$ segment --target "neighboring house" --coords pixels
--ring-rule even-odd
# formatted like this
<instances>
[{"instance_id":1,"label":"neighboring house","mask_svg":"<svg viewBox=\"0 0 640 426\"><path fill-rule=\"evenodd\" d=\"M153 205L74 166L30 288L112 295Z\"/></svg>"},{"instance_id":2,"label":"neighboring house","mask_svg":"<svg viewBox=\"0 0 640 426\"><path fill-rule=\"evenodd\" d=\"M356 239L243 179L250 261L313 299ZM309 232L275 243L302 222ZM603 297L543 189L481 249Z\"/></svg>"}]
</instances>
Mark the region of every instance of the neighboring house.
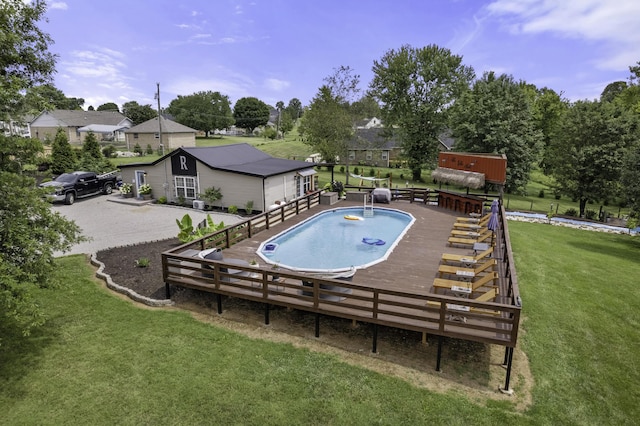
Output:
<instances>
[{"instance_id":1,"label":"neighboring house","mask_svg":"<svg viewBox=\"0 0 640 426\"><path fill-rule=\"evenodd\" d=\"M137 143L143 150L149 145L156 151L163 145L164 150L172 150L181 147L196 147L196 130L171 120L164 117L160 117L160 124L157 116L140 124L125 130L126 141L128 149L132 151Z\"/></svg>"},{"instance_id":2,"label":"neighboring house","mask_svg":"<svg viewBox=\"0 0 640 426\"><path fill-rule=\"evenodd\" d=\"M447 129L438 137L438 141L440 142L440 150L443 151L450 151L454 148L453 147L455 141L452 136L451 129Z\"/></svg>"},{"instance_id":3,"label":"neighboring house","mask_svg":"<svg viewBox=\"0 0 640 426\"><path fill-rule=\"evenodd\" d=\"M103 139L109 140L124 141L124 137L123 130L132 126L132 121L117 111L95 111L73 110L55 110L51 111L44 111L39 115L30 123L31 133L31 137L44 141L46 139L53 141L57 132L58 128L64 129L70 144L82 144L86 136L89 131L95 129L94 133L101 135Z\"/></svg>"},{"instance_id":4,"label":"neighboring house","mask_svg":"<svg viewBox=\"0 0 640 426\"><path fill-rule=\"evenodd\" d=\"M355 165L363 165L381 167L389 167L391 161L395 161L399 160L402 152L399 141L394 134L390 137L385 137L380 128L370 127L372 128L359 128L355 130L354 136L349 142L349 163Z\"/></svg>"},{"instance_id":5,"label":"neighboring house","mask_svg":"<svg viewBox=\"0 0 640 426\"><path fill-rule=\"evenodd\" d=\"M383 127L382 122L379 118L374 117L370 119L368 118L360 120L356 125L357 130L358 129L364 129L379 128Z\"/></svg>"},{"instance_id":6,"label":"neighboring house","mask_svg":"<svg viewBox=\"0 0 640 426\"><path fill-rule=\"evenodd\" d=\"M34 119L33 115L28 114L18 119L13 119L7 122L0 121L0 128L4 133L5 136L12 136L31 137L30 128L30 122Z\"/></svg>"},{"instance_id":7,"label":"neighboring house","mask_svg":"<svg viewBox=\"0 0 640 426\"><path fill-rule=\"evenodd\" d=\"M254 211L265 211L277 201L287 201L301 196L317 188L317 176L312 164L301 161L275 158L245 143L210 147L189 147L179 148L151 163L120 165L123 182L131 182L135 190L145 183L152 187L154 199L165 195L168 202L175 202L182 198L189 203L208 188L212 187L219 188L223 196L218 205L227 207L233 205L242 210L248 201L252 201Z\"/></svg>"}]
</instances>

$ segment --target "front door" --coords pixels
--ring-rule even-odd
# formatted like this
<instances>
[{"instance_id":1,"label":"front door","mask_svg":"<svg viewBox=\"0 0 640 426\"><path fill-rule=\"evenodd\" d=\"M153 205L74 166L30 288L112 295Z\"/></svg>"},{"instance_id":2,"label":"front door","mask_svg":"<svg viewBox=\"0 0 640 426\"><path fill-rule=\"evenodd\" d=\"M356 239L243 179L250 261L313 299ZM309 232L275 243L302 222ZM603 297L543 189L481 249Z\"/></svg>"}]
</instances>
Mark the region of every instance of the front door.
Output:
<instances>
[{"instance_id":1,"label":"front door","mask_svg":"<svg viewBox=\"0 0 640 426\"><path fill-rule=\"evenodd\" d=\"M142 170L136 170L135 173L135 182L136 194L139 195L139 190L140 186L146 183L146 172Z\"/></svg>"}]
</instances>

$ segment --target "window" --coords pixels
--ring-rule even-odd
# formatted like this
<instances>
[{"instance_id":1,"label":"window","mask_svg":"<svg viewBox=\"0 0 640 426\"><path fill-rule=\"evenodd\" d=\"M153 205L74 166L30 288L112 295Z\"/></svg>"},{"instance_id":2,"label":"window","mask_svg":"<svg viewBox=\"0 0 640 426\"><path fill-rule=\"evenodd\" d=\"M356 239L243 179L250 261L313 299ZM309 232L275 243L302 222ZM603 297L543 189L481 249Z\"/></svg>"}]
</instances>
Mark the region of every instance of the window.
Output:
<instances>
[{"instance_id":1,"label":"window","mask_svg":"<svg viewBox=\"0 0 640 426\"><path fill-rule=\"evenodd\" d=\"M381 153L381 159L383 160L387 160L388 158L388 151L384 150Z\"/></svg>"},{"instance_id":2,"label":"window","mask_svg":"<svg viewBox=\"0 0 640 426\"><path fill-rule=\"evenodd\" d=\"M197 191L196 184L196 178L187 176L174 176L175 182L176 197L183 197L186 199L195 199Z\"/></svg>"},{"instance_id":3,"label":"window","mask_svg":"<svg viewBox=\"0 0 640 426\"><path fill-rule=\"evenodd\" d=\"M354 160L355 158L355 151L349 151L349 155L348 156L349 160Z\"/></svg>"},{"instance_id":4,"label":"window","mask_svg":"<svg viewBox=\"0 0 640 426\"><path fill-rule=\"evenodd\" d=\"M366 151L366 160L372 160L372 152L370 151Z\"/></svg>"},{"instance_id":5,"label":"window","mask_svg":"<svg viewBox=\"0 0 640 426\"><path fill-rule=\"evenodd\" d=\"M139 138L139 134L138 133L134 133L133 135L134 139L138 139Z\"/></svg>"},{"instance_id":6,"label":"window","mask_svg":"<svg viewBox=\"0 0 640 426\"><path fill-rule=\"evenodd\" d=\"M154 137L155 139L159 139L160 135L159 136L159 132L155 132L157 133L154 133Z\"/></svg>"}]
</instances>

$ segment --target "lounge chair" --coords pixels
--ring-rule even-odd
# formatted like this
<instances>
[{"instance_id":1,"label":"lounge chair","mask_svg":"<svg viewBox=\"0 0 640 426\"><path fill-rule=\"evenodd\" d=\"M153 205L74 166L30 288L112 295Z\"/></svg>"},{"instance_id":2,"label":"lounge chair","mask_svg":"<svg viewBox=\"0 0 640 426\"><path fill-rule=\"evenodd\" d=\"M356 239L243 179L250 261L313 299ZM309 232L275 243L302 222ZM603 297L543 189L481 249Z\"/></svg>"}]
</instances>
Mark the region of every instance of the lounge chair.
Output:
<instances>
[{"instance_id":1,"label":"lounge chair","mask_svg":"<svg viewBox=\"0 0 640 426\"><path fill-rule=\"evenodd\" d=\"M491 213L489 213L485 215L480 217L457 217L455 222L459 222L473 224L480 224L488 222L489 219L491 215Z\"/></svg>"},{"instance_id":2,"label":"lounge chair","mask_svg":"<svg viewBox=\"0 0 640 426\"><path fill-rule=\"evenodd\" d=\"M479 232L486 231L487 229L486 224L487 226L488 221L481 224L474 223L458 222L454 222L453 229L454 229L466 231L472 231Z\"/></svg>"},{"instance_id":3,"label":"lounge chair","mask_svg":"<svg viewBox=\"0 0 640 426\"><path fill-rule=\"evenodd\" d=\"M449 290L453 287L466 287L470 289L472 293L483 287L496 286L499 277L497 272L491 272L480 277L470 282L440 278L435 278L433 284L434 290L443 289L447 289Z\"/></svg>"},{"instance_id":4,"label":"lounge chair","mask_svg":"<svg viewBox=\"0 0 640 426\"><path fill-rule=\"evenodd\" d=\"M451 232L450 236L454 237L471 238L476 238L486 232L486 229L480 228L476 230L471 229L467 229L463 230L457 229L454 228Z\"/></svg>"},{"instance_id":5,"label":"lounge chair","mask_svg":"<svg viewBox=\"0 0 640 426\"><path fill-rule=\"evenodd\" d=\"M442 262L446 264L449 263L456 264L469 265L473 265L478 263L482 260L492 255L493 251L493 247L489 247L489 248L475 255L468 255L452 254L446 253L442 255Z\"/></svg>"},{"instance_id":6,"label":"lounge chair","mask_svg":"<svg viewBox=\"0 0 640 426\"><path fill-rule=\"evenodd\" d=\"M471 248L472 248L474 244L485 241L492 238L492 231L485 231L485 232L476 237L471 237L467 238L461 237L451 237L448 239L448 243L450 246L457 245L465 246Z\"/></svg>"},{"instance_id":7,"label":"lounge chair","mask_svg":"<svg viewBox=\"0 0 640 426\"><path fill-rule=\"evenodd\" d=\"M488 272L493 271L497 263L495 259L490 259L485 262L480 264L474 268L466 268L457 266L447 265L440 265L438 270L439 278L443 278L443 275L453 275L459 278L470 278L472 279L476 277L481 273L486 271Z\"/></svg>"},{"instance_id":8,"label":"lounge chair","mask_svg":"<svg viewBox=\"0 0 640 426\"><path fill-rule=\"evenodd\" d=\"M462 314L467 313L477 313L491 315L500 315L501 311L489 309L468 306L468 305L448 303L447 302L446 307L449 312L447 319L451 321L467 322L467 318ZM476 297L475 299L470 299L476 302L493 302L499 293L497 286L492 288ZM432 301L427 301L428 306L439 307L441 302Z\"/></svg>"}]
</instances>

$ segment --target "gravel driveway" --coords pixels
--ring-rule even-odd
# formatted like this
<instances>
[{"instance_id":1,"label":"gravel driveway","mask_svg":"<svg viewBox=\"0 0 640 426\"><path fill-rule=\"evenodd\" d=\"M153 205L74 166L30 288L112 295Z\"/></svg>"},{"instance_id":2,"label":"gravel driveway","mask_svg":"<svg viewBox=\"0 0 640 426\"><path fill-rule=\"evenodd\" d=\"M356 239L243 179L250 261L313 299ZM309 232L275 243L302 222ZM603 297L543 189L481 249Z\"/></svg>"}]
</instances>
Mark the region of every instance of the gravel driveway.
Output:
<instances>
[{"instance_id":1,"label":"gravel driveway","mask_svg":"<svg viewBox=\"0 0 640 426\"><path fill-rule=\"evenodd\" d=\"M52 205L52 210L57 212L76 223L82 230L83 235L90 237L90 241L73 246L69 252L63 253L56 253L57 256L64 255L86 253L92 253L113 247L135 244L146 241L152 241L176 237L179 230L175 222L176 219L180 219L187 213L191 216L194 225L206 219L207 212L187 208L165 205L138 203L134 205L122 203L123 199L118 195L106 196L101 195L79 200L72 205L56 204ZM234 224L242 221L241 217L224 213L218 213L208 212L216 224L222 221L227 225Z\"/></svg>"}]
</instances>

